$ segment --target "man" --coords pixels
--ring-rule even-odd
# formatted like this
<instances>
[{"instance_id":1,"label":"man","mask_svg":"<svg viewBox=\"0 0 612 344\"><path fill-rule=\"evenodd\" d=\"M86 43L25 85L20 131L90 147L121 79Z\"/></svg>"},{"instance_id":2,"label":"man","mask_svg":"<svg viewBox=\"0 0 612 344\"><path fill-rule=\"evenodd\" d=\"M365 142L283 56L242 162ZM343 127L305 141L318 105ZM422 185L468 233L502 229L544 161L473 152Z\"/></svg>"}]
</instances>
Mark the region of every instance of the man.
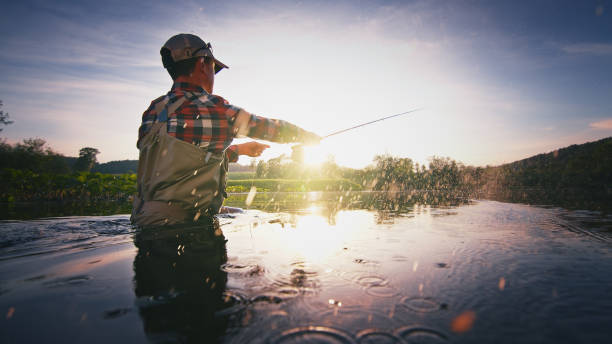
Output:
<instances>
[{"instance_id":1,"label":"man","mask_svg":"<svg viewBox=\"0 0 612 344\"><path fill-rule=\"evenodd\" d=\"M162 62L175 83L169 93L154 100L143 115L137 145L140 151L138 173L138 188L133 207L131 223L141 226L152 226L193 223L203 216L211 216L219 212L226 194L225 187L228 162L236 162L239 155L258 156L270 146L253 141L238 145L230 145L235 137L248 137L282 143L296 142L307 143L317 143L322 138L285 121L269 119L251 114L240 108L231 105L221 97L212 94L215 74L227 66L213 56L211 45L193 34L180 34L170 38L161 49Z\"/></svg>"}]
</instances>

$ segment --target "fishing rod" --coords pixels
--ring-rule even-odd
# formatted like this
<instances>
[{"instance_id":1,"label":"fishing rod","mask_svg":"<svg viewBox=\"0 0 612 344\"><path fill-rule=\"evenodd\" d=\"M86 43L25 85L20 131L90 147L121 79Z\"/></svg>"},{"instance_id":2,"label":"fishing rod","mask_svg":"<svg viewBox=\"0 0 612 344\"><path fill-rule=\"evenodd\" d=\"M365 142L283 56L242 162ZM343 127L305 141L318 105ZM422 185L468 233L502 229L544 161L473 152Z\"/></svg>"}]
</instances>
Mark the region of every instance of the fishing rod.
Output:
<instances>
[{"instance_id":1,"label":"fishing rod","mask_svg":"<svg viewBox=\"0 0 612 344\"><path fill-rule=\"evenodd\" d=\"M364 123L348 128L333 132L327 135L322 137L321 140L325 139L329 137L343 133L354 129L374 123L395 117L404 115L418 111L423 110L423 108L418 108L412 110L381 118L371 121ZM299 144L291 147L293 151L291 155L291 159L295 161L296 160L303 160L303 144Z\"/></svg>"},{"instance_id":2,"label":"fishing rod","mask_svg":"<svg viewBox=\"0 0 612 344\"><path fill-rule=\"evenodd\" d=\"M348 128L334 132L322 137L322 139L323 139L336 135L364 126L377 122L396 117L404 115L418 111L423 110L423 108L419 108L393 115L381 118L368 122L364 123Z\"/></svg>"}]
</instances>

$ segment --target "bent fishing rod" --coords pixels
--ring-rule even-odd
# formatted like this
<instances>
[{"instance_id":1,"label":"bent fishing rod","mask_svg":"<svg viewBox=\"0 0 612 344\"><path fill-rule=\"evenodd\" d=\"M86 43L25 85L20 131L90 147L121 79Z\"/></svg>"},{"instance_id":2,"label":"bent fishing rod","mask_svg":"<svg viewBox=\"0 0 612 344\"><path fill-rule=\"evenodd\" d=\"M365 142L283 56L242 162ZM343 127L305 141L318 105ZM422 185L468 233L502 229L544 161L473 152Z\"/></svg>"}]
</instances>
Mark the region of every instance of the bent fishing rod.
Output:
<instances>
[{"instance_id":1,"label":"bent fishing rod","mask_svg":"<svg viewBox=\"0 0 612 344\"><path fill-rule=\"evenodd\" d=\"M388 119L404 115L418 111L423 110L423 108L419 108L393 115L381 118L371 121L364 123L348 128L333 132L325 136L323 136L321 140L325 139L329 137L343 133L354 129L374 123Z\"/></svg>"}]
</instances>

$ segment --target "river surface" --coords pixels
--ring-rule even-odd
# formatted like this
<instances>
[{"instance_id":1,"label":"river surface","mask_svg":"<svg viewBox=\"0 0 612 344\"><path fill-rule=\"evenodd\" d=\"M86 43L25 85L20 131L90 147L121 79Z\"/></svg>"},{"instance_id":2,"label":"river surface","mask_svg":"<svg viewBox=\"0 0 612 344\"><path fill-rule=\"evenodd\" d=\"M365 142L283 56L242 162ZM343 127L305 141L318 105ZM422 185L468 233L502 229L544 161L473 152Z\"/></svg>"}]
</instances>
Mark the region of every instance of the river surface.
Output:
<instances>
[{"instance_id":1,"label":"river surface","mask_svg":"<svg viewBox=\"0 0 612 344\"><path fill-rule=\"evenodd\" d=\"M363 199L361 195L309 193L282 195L257 195L250 207L245 206L246 195L231 195L228 204L249 208L243 213L218 218L218 223L157 231L141 231L131 228L128 215L63 217L0 221L0 343L218 342L251 343L605 343L612 337L612 216L596 212L495 202L422 198Z\"/></svg>"}]
</instances>

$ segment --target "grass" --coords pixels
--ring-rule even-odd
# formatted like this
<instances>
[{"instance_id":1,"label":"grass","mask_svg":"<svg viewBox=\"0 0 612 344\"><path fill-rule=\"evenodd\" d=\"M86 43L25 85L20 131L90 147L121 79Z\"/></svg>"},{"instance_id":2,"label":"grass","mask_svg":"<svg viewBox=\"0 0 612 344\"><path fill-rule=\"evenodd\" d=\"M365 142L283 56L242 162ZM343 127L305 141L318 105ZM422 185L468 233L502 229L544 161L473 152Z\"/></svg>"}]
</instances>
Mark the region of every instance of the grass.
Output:
<instances>
[{"instance_id":1,"label":"grass","mask_svg":"<svg viewBox=\"0 0 612 344\"><path fill-rule=\"evenodd\" d=\"M228 180L240 180L253 179L255 175L255 172L230 172L226 175L228 176Z\"/></svg>"}]
</instances>

